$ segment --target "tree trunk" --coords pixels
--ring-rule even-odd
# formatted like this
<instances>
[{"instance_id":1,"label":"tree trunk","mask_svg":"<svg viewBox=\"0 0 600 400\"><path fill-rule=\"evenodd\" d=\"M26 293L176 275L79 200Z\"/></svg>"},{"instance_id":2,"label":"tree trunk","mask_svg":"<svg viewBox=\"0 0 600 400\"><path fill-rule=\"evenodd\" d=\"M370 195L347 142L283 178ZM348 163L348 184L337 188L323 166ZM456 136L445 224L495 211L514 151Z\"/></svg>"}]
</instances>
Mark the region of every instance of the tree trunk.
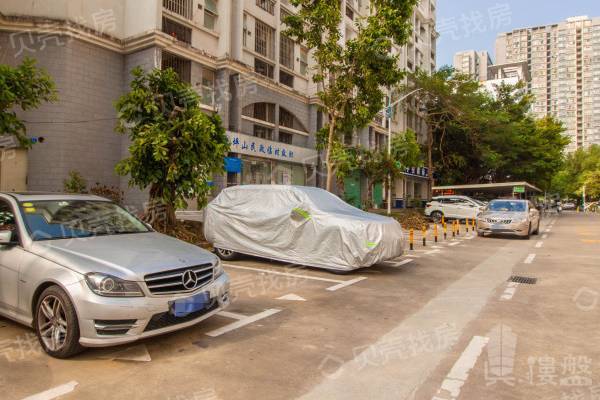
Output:
<instances>
[{"instance_id":1,"label":"tree trunk","mask_svg":"<svg viewBox=\"0 0 600 400\"><path fill-rule=\"evenodd\" d=\"M327 170L326 189L327 191L332 192L333 190L333 172L334 168L333 164L330 159L331 157L331 152L333 144L335 130L335 126L336 120L335 116L331 116L329 123L329 129L328 142L326 152L326 166Z\"/></svg>"},{"instance_id":2,"label":"tree trunk","mask_svg":"<svg viewBox=\"0 0 600 400\"><path fill-rule=\"evenodd\" d=\"M157 185L152 185L150 189L150 199L144 214L143 220L151 225L155 229L161 232L169 232L175 228L176 222L175 207L172 205L164 203L160 194L161 188Z\"/></svg>"}]
</instances>

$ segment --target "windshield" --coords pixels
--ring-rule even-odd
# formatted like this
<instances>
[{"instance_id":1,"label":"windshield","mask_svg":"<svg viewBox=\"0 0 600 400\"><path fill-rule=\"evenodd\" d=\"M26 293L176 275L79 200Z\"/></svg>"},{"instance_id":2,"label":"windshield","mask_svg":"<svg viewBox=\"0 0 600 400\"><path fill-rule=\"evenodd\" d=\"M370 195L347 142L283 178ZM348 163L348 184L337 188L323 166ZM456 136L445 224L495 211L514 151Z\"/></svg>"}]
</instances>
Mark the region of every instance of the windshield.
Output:
<instances>
[{"instance_id":1,"label":"windshield","mask_svg":"<svg viewBox=\"0 0 600 400\"><path fill-rule=\"evenodd\" d=\"M487 211L492 211L525 212L526 210L526 202L522 201L500 200L492 200L487 207Z\"/></svg>"},{"instance_id":2,"label":"windshield","mask_svg":"<svg viewBox=\"0 0 600 400\"><path fill-rule=\"evenodd\" d=\"M21 212L29 233L34 241L44 240L78 238L97 236L148 232L149 230L143 223L121 207L113 203L104 201L72 200L55 200L51 201L29 201L20 203Z\"/></svg>"}]
</instances>

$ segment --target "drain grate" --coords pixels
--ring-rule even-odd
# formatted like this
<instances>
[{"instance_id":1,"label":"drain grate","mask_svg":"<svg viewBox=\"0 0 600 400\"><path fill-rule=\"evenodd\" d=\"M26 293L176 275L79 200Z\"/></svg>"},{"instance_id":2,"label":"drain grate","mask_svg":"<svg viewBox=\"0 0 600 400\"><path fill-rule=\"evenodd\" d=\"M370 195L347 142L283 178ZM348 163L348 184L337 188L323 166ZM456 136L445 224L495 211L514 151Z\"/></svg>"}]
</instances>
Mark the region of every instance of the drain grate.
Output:
<instances>
[{"instance_id":1,"label":"drain grate","mask_svg":"<svg viewBox=\"0 0 600 400\"><path fill-rule=\"evenodd\" d=\"M530 284L532 285L537 283L537 278L521 276L511 276L508 281L510 282L514 282L524 284Z\"/></svg>"}]
</instances>

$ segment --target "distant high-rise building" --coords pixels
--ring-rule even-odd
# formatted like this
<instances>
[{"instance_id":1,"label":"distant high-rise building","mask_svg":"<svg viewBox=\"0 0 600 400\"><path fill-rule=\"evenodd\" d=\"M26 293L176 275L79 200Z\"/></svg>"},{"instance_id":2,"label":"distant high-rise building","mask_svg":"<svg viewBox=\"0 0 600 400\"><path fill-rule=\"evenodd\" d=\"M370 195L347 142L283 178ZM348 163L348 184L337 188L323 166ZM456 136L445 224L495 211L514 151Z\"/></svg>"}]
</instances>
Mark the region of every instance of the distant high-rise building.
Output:
<instances>
[{"instance_id":1,"label":"distant high-rise building","mask_svg":"<svg viewBox=\"0 0 600 400\"><path fill-rule=\"evenodd\" d=\"M488 67L487 80L482 83L487 90L495 96L497 92L497 87L503 84L512 85L516 85L522 82L524 86L522 90L527 91L530 81L529 71L527 62L515 62L517 63L497 64Z\"/></svg>"},{"instance_id":2,"label":"distant high-rise building","mask_svg":"<svg viewBox=\"0 0 600 400\"><path fill-rule=\"evenodd\" d=\"M570 18L557 24L519 29L499 35L496 41L496 63L527 62L531 81L528 88L535 97L535 102L532 111L539 117L553 115L564 123L567 129L566 134L572 139L568 151L594 144L600 144L600 18L591 18L584 16Z\"/></svg>"},{"instance_id":3,"label":"distant high-rise building","mask_svg":"<svg viewBox=\"0 0 600 400\"><path fill-rule=\"evenodd\" d=\"M493 64L488 52L484 51L467 50L456 53L454 57L454 68L461 73L467 74L479 81L487 81L487 75L488 67Z\"/></svg>"}]
</instances>

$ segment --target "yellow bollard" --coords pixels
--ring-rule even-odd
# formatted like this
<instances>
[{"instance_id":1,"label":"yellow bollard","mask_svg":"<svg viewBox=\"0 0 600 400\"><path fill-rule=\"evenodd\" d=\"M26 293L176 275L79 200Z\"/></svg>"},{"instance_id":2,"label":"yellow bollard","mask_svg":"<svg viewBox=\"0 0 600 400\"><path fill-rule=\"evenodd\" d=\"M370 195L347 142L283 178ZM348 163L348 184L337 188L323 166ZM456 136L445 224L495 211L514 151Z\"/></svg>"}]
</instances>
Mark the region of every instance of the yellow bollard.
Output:
<instances>
[{"instance_id":1,"label":"yellow bollard","mask_svg":"<svg viewBox=\"0 0 600 400\"><path fill-rule=\"evenodd\" d=\"M436 223L434 226L434 242L437 243L438 241L438 226Z\"/></svg>"},{"instance_id":2,"label":"yellow bollard","mask_svg":"<svg viewBox=\"0 0 600 400\"><path fill-rule=\"evenodd\" d=\"M476 218L473 218L472 221L472 231L475 232L476 230L477 225L476 224Z\"/></svg>"},{"instance_id":3,"label":"yellow bollard","mask_svg":"<svg viewBox=\"0 0 600 400\"><path fill-rule=\"evenodd\" d=\"M423 225L422 228L422 238L423 246L426 246L426 232L427 230L425 225Z\"/></svg>"},{"instance_id":4,"label":"yellow bollard","mask_svg":"<svg viewBox=\"0 0 600 400\"><path fill-rule=\"evenodd\" d=\"M452 237L454 238L456 235L456 222L454 221L452 221Z\"/></svg>"},{"instance_id":5,"label":"yellow bollard","mask_svg":"<svg viewBox=\"0 0 600 400\"><path fill-rule=\"evenodd\" d=\"M469 222L469 218L466 218L465 221L465 230L467 233L470 231L469 227L470 229Z\"/></svg>"},{"instance_id":6,"label":"yellow bollard","mask_svg":"<svg viewBox=\"0 0 600 400\"><path fill-rule=\"evenodd\" d=\"M409 240L410 250L414 250L414 229L411 228L409 232Z\"/></svg>"},{"instance_id":7,"label":"yellow bollard","mask_svg":"<svg viewBox=\"0 0 600 400\"><path fill-rule=\"evenodd\" d=\"M456 222L456 232L457 236L460 236L460 222L458 219Z\"/></svg>"},{"instance_id":8,"label":"yellow bollard","mask_svg":"<svg viewBox=\"0 0 600 400\"><path fill-rule=\"evenodd\" d=\"M445 226L445 217L446 216L442 215L442 219L441 220L442 226Z\"/></svg>"},{"instance_id":9,"label":"yellow bollard","mask_svg":"<svg viewBox=\"0 0 600 400\"><path fill-rule=\"evenodd\" d=\"M441 225L443 225L443 230L444 240L448 239L447 238L447 226L445 222Z\"/></svg>"}]
</instances>

